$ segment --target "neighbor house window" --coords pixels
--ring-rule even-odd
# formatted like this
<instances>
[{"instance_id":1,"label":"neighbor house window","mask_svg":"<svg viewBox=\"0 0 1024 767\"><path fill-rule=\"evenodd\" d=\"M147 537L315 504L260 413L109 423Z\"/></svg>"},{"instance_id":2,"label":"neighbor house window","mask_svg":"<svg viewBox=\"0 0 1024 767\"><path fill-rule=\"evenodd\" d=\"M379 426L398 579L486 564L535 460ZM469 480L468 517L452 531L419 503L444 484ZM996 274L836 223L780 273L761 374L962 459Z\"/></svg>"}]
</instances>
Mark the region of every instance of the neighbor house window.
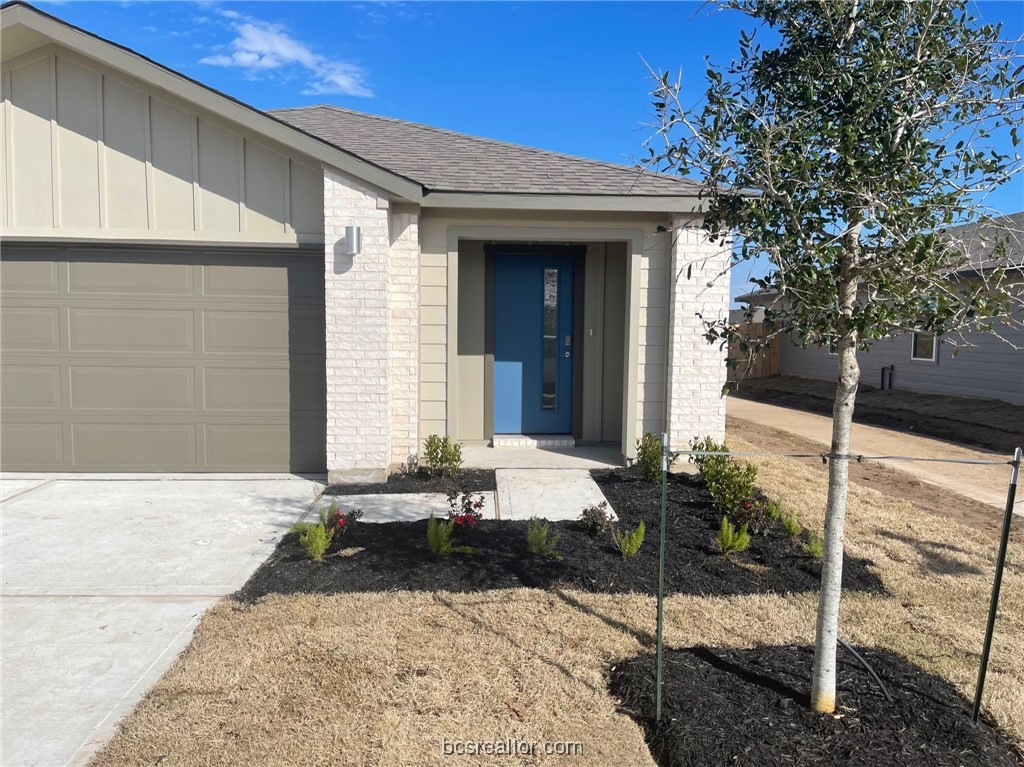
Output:
<instances>
[{"instance_id":1,"label":"neighbor house window","mask_svg":"<svg viewBox=\"0 0 1024 767\"><path fill-rule=\"evenodd\" d=\"M838 356L838 345L836 340L832 339L829 343L827 348L829 356Z\"/></svg>"},{"instance_id":2,"label":"neighbor house window","mask_svg":"<svg viewBox=\"0 0 1024 767\"><path fill-rule=\"evenodd\" d=\"M915 332L912 336L912 359L917 360L934 362L937 358L937 338L934 333L924 332Z\"/></svg>"}]
</instances>

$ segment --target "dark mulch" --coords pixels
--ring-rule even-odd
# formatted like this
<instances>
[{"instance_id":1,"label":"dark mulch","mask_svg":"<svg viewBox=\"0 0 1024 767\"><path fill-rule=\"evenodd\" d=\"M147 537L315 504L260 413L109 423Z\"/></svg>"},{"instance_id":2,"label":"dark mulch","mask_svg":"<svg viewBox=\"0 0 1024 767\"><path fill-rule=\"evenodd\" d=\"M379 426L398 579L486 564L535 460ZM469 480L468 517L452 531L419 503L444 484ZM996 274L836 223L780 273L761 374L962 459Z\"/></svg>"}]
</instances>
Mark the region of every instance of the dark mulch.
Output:
<instances>
[{"instance_id":1,"label":"dark mulch","mask_svg":"<svg viewBox=\"0 0 1024 767\"><path fill-rule=\"evenodd\" d=\"M987 724L972 724L969 703L952 685L888 651L858 648L882 679L895 700L889 703L866 671L841 647L838 668L838 716L814 714L808 708L813 650L805 646L778 646L741 650L699 647L665 651L662 726L655 726L655 663L653 655L638 656L617 664L610 673L610 688L625 709L644 727L653 756L662 767L718 767L725 765L772 767L776 765L814 767L860 765L876 767L1020 767L1021 755L1001 732Z\"/></svg>"},{"instance_id":2,"label":"dark mulch","mask_svg":"<svg viewBox=\"0 0 1024 767\"><path fill-rule=\"evenodd\" d=\"M399 494L409 493L487 492L496 490L495 475L494 470L472 469L463 469L453 478L442 478L430 476L425 470L421 469L414 474L398 473L390 475L385 483L345 484L330 485L324 490L325 495Z\"/></svg>"},{"instance_id":3,"label":"dark mulch","mask_svg":"<svg viewBox=\"0 0 1024 767\"><path fill-rule=\"evenodd\" d=\"M237 596L251 602L268 593L334 593L395 590L464 591L520 587L551 588L558 586L596 592L657 594L660 487L640 481L633 470L595 471L595 477L622 521L630 530L643 520L647 529L646 541L635 558L623 561L608 535L593 537L576 522L552 523L561 538L558 547L562 560L541 559L527 552L525 521L481 521L473 531L456 532L457 544L480 548L479 554L459 554L436 559L426 546L426 521L357 524L351 532L334 543L323 564L307 561L294 533L286 536L269 559L261 566ZM671 477L667 518L666 592L699 595L730 595L816 591L820 581L820 563L802 552L802 543L777 530L753 538L748 552L724 558L712 546L721 519L697 478L681 475ZM864 560L846 557L844 588L882 593L883 587Z\"/></svg>"}]
</instances>

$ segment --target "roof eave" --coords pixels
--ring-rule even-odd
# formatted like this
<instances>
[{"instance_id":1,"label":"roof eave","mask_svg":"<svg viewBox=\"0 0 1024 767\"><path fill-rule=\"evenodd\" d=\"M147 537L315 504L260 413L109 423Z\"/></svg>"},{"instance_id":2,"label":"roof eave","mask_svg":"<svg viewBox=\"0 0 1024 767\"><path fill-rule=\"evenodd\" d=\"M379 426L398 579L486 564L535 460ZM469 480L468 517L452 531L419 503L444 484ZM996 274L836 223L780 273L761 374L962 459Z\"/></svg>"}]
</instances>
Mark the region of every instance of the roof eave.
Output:
<instances>
[{"instance_id":1,"label":"roof eave","mask_svg":"<svg viewBox=\"0 0 1024 767\"><path fill-rule=\"evenodd\" d=\"M422 185L377 166L248 105L154 62L142 55L72 25L26 4L13 3L0 7L0 27L5 28L22 25L66 47L79 51L151 86L172 94L319 161L360 178L382 189L412 202L420 202L425 194Z\"/></svg>"},{"instance_id":2,"label":"roof eave","mask_svg":"<svg viewBox=\"0 0 1024 767\"><path fill-rule=\"evenodd\" d=\"M700 201L696 195L664 195L652 196L630 195L586 195L457 192L428 192L419 204L425 208L460 208L514 210L552 210L606 212L613 211L684 214L701 212Z\"/></svg>"}]
</instances>

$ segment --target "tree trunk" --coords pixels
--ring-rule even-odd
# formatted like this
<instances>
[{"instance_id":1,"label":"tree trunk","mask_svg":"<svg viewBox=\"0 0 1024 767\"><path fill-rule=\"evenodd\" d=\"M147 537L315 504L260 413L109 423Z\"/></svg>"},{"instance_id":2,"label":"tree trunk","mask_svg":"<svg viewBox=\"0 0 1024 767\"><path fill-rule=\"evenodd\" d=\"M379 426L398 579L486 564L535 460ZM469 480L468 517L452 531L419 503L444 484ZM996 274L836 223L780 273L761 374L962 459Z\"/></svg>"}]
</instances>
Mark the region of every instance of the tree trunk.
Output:
<instances>
[{"instance_id":1,"label":"tree trunk","mask_svg":"<svg viewBox=\"0 0 1024 767\"><path fill-rule=\"evenodd\" d=\"M839 612L841 595L844 542L844 530L848 491L849 461L845 459L830 459L828 475L829 481L825 520L821 586L817 616L815 650L812 674L811 706L814 711L822 713L834 713L836 701L836 662ZM849 329L838 343L839 375L833 411L831 454L844 456L850 453L852 420L860 373L857 355L857 335ZM843 308L848 317L856 297L856 279L844 286Z\"/></svg>"}]
</instances>

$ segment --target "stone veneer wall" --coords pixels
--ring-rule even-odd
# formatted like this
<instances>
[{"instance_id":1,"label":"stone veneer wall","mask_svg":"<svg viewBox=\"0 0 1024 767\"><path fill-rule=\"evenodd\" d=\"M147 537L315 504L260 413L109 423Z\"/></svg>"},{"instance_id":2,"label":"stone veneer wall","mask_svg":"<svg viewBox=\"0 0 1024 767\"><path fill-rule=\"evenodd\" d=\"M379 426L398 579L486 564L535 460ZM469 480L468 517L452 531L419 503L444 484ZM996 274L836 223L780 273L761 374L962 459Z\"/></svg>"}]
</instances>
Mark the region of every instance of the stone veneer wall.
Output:
<instances>
[{"instance_id":1,"label":"stone veneer wall","mask_svg":"<svg viewBox=\"0 0 1024 767\"><path fill-rule=\"evenodd\" d=\"M415 209L390 211L385 192L327 166L324 171L327 435L327 465L329 482L383 481L389 468L416 452L418 377L418 215ZM345 255L345 226L361 227L362 251L354 257Z\"/></svg>"},{"instance_id":2,"label":"stone veneer wall","mask_svg":"<svg viewBox=\"0 0 1024 767\"><path fill-rule=\"evenodd\" d=\"M719 440L724 439L726 404L722 389L726 381L726 353L716 344L709 344L704 337L704 325L698 314L707 319L727 317L730 302L728 269L731 247L730 241L712 243L702 228L700 218L674 218L670 230L672 236L671 267L668 277L669 311L668 403L667 416L670 443L673 449L685 449L693 436L710 435Z\"/></svg>"}]
</instances>

